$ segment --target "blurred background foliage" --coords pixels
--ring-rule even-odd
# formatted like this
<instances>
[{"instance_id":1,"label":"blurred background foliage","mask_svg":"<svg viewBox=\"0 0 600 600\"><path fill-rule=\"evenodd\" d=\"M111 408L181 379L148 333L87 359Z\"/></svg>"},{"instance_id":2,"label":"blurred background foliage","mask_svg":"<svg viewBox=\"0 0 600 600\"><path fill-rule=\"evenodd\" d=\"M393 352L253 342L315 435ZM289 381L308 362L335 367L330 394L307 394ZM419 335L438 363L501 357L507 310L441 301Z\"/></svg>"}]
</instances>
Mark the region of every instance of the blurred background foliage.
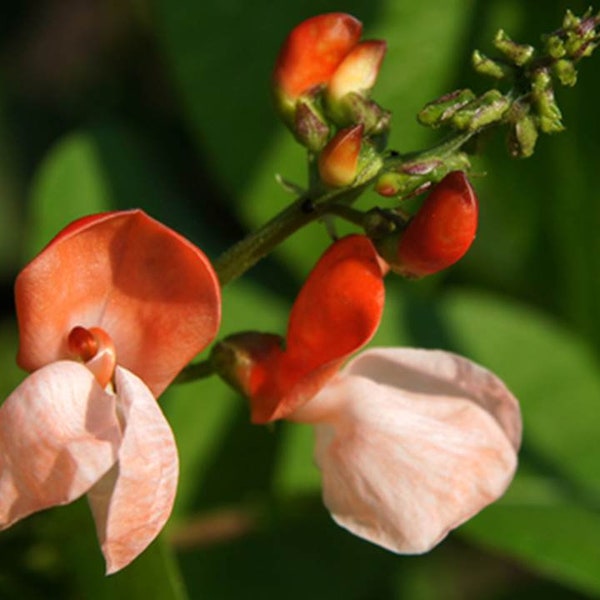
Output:
<instances>
[{"instance_id":1,"label":"blurred background foliage","mask_svg":"<svg viewBox=\"0 0 600 600\"><path fill-rule=\"evenodd\" d=\"M319 500L319 475L312 463L311 431L288 423L269 429L249 425L247 406L219 381L208 380L173 388L160 400L176 433L181 457L181 480L175 513L164 535L126 571L106 579L85 501L37 515L0 534L0 598L314 599L323 600L583 598L600 597L600 283L600 191L597 180L600 157L599 56L582 62L577 87L557 92L567 131L541 140L531 160L509 160L499 131L484 140L473 171L482 209L479 235L468 257L447 273L417 283L389 279L385 321L375 343L447 348L458 351L499 373L521 399L526 430L519 474L506 497L458 530L428 556L399 558L350 535L334 526ZM386 38L390 47L374 94L379 103L393 111L392 147L404 152L433 144L437 135L417 125L414 115L428 101L459 86L484 91L490 82L475 77L469 65L472 48L490 52L493 33L502 26L517 41L537 44L540 35L558 27L566 8L583 14L587 2L548 0L347 0L343 2L250 0L40 0L3 4L0 27L0 355L3 360L0 390L5 398L23 377L14 364L17 339L11 286L18 271L63 225L82 213L138 206L196 241L212 258L291 201L274 180L276 172L302 184L305 174L304 156L272 112L269 94L270 72L278 47L289 30L302 19L324 11L345 10L364 21L367 37ZM288 308L306 273L328 243L322 225L313 224L284 244L277 252L225 290L223 333L252 328L283 333ZM382 203L375 195L366 195L360 205Z\"/></svg>"}]
</instances>

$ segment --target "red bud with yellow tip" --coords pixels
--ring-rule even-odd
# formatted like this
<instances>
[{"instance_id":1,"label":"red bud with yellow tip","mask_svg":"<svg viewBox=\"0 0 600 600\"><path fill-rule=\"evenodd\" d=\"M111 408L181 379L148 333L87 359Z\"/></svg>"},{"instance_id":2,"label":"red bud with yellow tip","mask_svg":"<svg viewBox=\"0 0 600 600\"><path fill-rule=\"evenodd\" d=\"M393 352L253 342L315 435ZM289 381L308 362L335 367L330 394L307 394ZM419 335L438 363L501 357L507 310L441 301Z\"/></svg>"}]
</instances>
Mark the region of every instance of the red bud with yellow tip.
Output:
<instances>
[{"instance_id":1,"label":"red bud with yellow tip","mask_svg":"<svg viewBox=\"0 0 600 600\"><path fill-rule=\"evenodd\" d=\"M360 151L364 128L362 124L340 130L327 144L319 156L318 163L319 174L323 182L332 187L343 187L351 184L355 179L358 171Z\"/></svg>"}]
</instances>

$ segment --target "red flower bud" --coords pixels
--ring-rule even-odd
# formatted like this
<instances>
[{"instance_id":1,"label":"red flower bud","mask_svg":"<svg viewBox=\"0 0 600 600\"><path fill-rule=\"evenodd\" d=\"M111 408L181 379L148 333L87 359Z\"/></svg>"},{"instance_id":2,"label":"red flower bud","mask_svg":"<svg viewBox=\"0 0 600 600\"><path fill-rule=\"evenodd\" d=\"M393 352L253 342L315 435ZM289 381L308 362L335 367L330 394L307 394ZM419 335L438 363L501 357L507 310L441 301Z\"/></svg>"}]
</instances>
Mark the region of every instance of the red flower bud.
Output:
<instances>
[{"instance_id":1,"label":"red flower bud","mask_svg":"<svg viewBox=\"0 0 600 600\"><path fill-rule=\"evenodd\" d=\"M318 168L321 179L328 185L332 187L343 187L351 184L357 176L359 158L364 127L363 124L340 130L327 144L319 156L318 163Z\"/></svg>"},{"instance_id":2,"label":"red flower bud","mask_svg":"<svg viewBox=\"0 0 600 600\"><path fill-rule=\"evenodd\" d=\"M278 55L273 75L273 82L278 102L283 112L287 114L297 99L317 86L327 83L343 59L358 42L362 31L362 23L350 15L342 13L328 13L307 19L294 28L285 41Z\"/></svg>"},{"instance_id":3,"label":"red flower bud","mask_svg":"<svg viewBox=\"0 0 600 600\"><path fill-rule=\"evenodd\" d=\"M468 250L475 238L478 220L478 200L465 174L461 171L454 171L445 176L435 187L402 234L398 245L395 264L392 264L392 269L406 276L419 277L437 272L450 266L459 260Z\"/></svg>"}]
</instances>

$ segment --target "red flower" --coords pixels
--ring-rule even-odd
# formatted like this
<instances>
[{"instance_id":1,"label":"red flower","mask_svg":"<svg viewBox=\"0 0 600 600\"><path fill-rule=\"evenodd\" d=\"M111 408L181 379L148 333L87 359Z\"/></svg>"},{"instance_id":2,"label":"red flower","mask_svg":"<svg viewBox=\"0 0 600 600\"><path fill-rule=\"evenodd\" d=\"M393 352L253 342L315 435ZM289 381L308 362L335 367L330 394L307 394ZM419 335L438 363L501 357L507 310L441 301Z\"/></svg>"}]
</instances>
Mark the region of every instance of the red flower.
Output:
<instances>
[{"instance_id":1,"label":"red flower","mask_svg":"<svg viewBox=\"0 0 600 600\"><path fill-rule=\"evenodd\" d=\"M342 363L371 339L380 321L383 305L383 277L375 250L367 238L353 234L334 243L314 268L292 308L284 349L277 335L251 333L230 337L215 355L227 378L249 398L254 423L262 423L282 418L314 425L316 434L315 460L322 472L324 502L337 522L355 534L397 553L421 553L433 547L451 530L502 495L514 475L522 430L518 403L506 387L495 375L466 359L448 352L397 348L383 348L364 351L340 371Z\"/></svg>"}]
</instances>

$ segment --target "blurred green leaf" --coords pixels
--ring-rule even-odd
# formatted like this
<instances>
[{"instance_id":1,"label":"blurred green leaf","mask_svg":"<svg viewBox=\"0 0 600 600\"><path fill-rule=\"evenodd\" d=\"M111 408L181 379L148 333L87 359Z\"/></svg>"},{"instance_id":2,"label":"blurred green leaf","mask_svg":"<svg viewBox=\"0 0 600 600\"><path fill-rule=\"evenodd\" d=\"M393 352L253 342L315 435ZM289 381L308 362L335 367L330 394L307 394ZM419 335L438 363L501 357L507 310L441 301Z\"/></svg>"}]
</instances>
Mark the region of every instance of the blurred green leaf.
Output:
<instances>
[{"instance_id":1,"label":"blurred green leaf","mask_svg":"<svg viewBox=\"0 0 600 600\"><path fill-rule=\"evenodd\" d=\"M448 328L450 337L458 350L475 359L501 376L520 399L524 422L525 450L530 449L539 455L566 477L594 493L600 500L600 446L597 441L600 431L600 414L597 409L600 398L600 370L597 358L586 343L548 316L524 305L484 294L467 292L457 292L448 295L441 306L441 316Z\"/></svg>"},{"instance_id":2,"label":"blurred green leaf","mask_svg":"<svg viewBox=\"0 0 600 600\"><path fill-rule=\"evenodd\" d=\"M235 479L235 487L241 493L255 488L258 463L258 455L253 466L243 469L239 463L246 455L239 445L244 438L251 443L247 436L271 437L264 429L250 426L249 412L245 400L215 376L206 380L171 387L161 400L176 436L180 457L180 480L175 513L180 518L188 514L197 503L199 497L215 498L216 484L211 486L213 468L221 469L221 480ZM223 297L223 322L219 335L220 339L231 333L250 329L284 334L287 324L287 307L265 289L245 281L239 281L227 287ZM238 420L245 432L241 438L237 425ZM234 431L237 438L232 445L230 436ZM240 469L239 473L232 472L233 469Z\"/></svg>"},{"instance_id":3,"label":"blurred green leaf","mask_svg":"<svg viewBox=\"0 0 600 600\"><path fill-rule=\"evenodd\" d=\"M460 529L470 538L498 553L510 554L551 578L561 581L595 597L600 597L600 544L600 513L575 504L543 505L516 505L504 503L490 507Z\"/></svg>"},{"instance_id":4,"label":"blurred green leaf","mask_svg":"<svg viewBox=\"0 0 600 600\"><path fill-rule=\"evenodd\" d=\"M29 259L38 252L65 226L72 221L84 215L112 209L111 195L106 175L101 166L96 146L92 137L88 133L74 133L58 142L49 153L37 172L31 195L30 213L28 226L27 255Z\"/></svg>"},{"instance_id":5,"label":"blurred green leaf","mask_svg":"<svg viewBox=\"0 0 600 600\"><path fill-rule=\"evenodd\" d=\"M18 344L18 333L15 321L11 319L0 320L0 363L2 366L2 375L0 379L0 402L4 400L16 387L24 378L25 374L16 364L16 356Z\"/></svg>"}]
</instances>

